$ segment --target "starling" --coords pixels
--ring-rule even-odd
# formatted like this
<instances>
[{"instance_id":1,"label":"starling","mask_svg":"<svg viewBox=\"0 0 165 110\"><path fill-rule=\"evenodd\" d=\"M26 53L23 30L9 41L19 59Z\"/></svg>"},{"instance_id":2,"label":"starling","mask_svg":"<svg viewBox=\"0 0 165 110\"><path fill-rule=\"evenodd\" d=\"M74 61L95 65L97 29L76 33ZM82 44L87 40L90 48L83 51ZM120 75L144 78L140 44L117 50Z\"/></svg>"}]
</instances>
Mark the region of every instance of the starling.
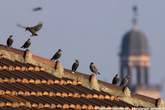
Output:
<instances>
[{"instance_id":1,"label":"starling","mask_svg":"<svg viewBox=\"0 0 165 110\"><path fill-rule=\"evenodd\" d=\"M76 59L72 66L72 72L75 73L79 65L79 61Z\"/></svg>"},{"instance_id":2,"label":"starling","mask_svg":"<svg viewBox=\"0 0 165 110\"><path fill-rule=\"evenodd\" d=\"M13 41L12 37L14 36L10 35L8 38L6 43L8 47L11 47L13 43Z\"/></svg>"},{"instance_id":3,"label":"starling","mask_svg":"<svg viewBox=\"0 0 165 110\"><path fill-rule=\"evenodd\" d=\"M43 9L41 8L43 7L39 6L32 9L32 11L36 12L37 11L41 11Z\"/></svg>"},{"instance_id":4,"label":"starling","mask_svg":"<svg viewBox=\"0 0 165 110\"><path fill-rule=\"evenodd\" d=\"M120 84L121 87L127 87L128 85L129 80L129 76L128 75L124 78L123 78Z\"/></svg>"},{"instance_id":5,"label":"starling","mask_svg":"<svg viewBox=\"0 0 165 110\"><path fill-rule=\"evenodd\" d=\"M55 60L54 61L60 58L62 54L62 50L60 49L58 49L58 50L53 56L51 59L51 60Z\"/></svg>"},{"instance_id":6,"label":"starling","mask_svg":"<svg viewBox=\"0 0 165 110\"><path fill-rule=\"evenodd\" d=\"M30 38L20 47L22 48L26 49L24 48L29 48L30 44L31 46Z\"/></svg>"},{"instance_id":7,"label":"starling","mask_svg":"<svg viewBox=\"0 0 165 110\"><path fill-rule=\"evenodd\" d=\"M90 64L90 68L91 72L96 73L94 74L99 74L100 76L100 72L98 72L98 69L97 69L95 64L92 62Z\"/></svg>"},{"instance_id":8,"label":"starling","mask_svg":"<svg viewBox=\"0 0 165 110\"><path fill-rule=\"evenodd\" d=\"M117 85L118 84L120 80L118 76L118 74L116 74L112 81L112 84Z\"/></svg>"},{"instance_id":9,"label":"starling","mask_svg":"<svg viewBox=\"0 0 165 110\"><path fill-rule=\"evenodd\" d=\"M25 29L25 31L28 31L32 34L31 37L36 36L38 36L37 32L43 27L43 23L41 22L40 21L37 25L33 26L28 26L26 27L19 24L17 24L17 26Z\"/></svg>"}]
</instances>

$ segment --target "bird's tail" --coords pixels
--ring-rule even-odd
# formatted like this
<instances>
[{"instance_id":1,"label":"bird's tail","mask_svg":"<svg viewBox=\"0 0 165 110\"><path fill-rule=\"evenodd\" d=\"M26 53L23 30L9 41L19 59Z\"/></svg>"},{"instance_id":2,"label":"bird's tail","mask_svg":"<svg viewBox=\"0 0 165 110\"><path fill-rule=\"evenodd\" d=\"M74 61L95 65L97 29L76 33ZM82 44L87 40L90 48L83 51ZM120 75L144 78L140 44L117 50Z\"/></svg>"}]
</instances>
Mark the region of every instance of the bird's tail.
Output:
<instances>
[{"instance_id":1,"label":"bird's tail","mask_svg":"<svg viewBox=\"0 0 165 110\"><path fill-rule=\"evenodd\" d=\"M122 83L120 83L119 85L121 88L122 84Z\"/></svg>"},{"instance_id":2,"label":"bird's tail","mask_svg":"<svg viewBox=\"0 0 165 110\"><path fill-rule=\"evenodd\" d=\"M36 33L31 33L33 34L29 36L31 37L38 36L38 34Z\"/></svg>"},{"instance_id":3,"label":"bird's tail","mask_svg":"<svg viewBox=\"0 0 165 110\"><path fill-rule=\"evenodd\" d=\"M26 27L20 24L17 24L18 27L23 28L25 29Z\"/></svg>"},{"instance_id":4,"label":"bird's tail","mask_svg":"<svg viewBox=\"0 0 165 110\"><path fill-rule=\"evenodd\" d=\"M96 73L99 75L101 75L101 73L99 72Z\"/></svg>"},{"instance_id":5,"label":"bird's tail","mask_svg":"<svg viewBox=\"0 0 165 110\"><path fill-rule=\"evenodd\" d=\"M120 86L119 84L120 87L124 87L125 86L121 80Z\"/></svg>"},{"instance_id":6,"label":"bird's tail","mask_svg":"<svg viewBox=\"0 0 165 110\"><path fill-rule=\"evenodd\" d=\"M19 48L24 48L24 45L23 45Z\"/></svg>"},{"instance_id":7,"label":"bird's tail","mask_svg":"<svg viewBox=\"0 0 165 110\"><path fill-rule=\"evenodd\" d=\"M49 60L53 61L55 59L53 57Z\"/></svg>"}]
</instances>

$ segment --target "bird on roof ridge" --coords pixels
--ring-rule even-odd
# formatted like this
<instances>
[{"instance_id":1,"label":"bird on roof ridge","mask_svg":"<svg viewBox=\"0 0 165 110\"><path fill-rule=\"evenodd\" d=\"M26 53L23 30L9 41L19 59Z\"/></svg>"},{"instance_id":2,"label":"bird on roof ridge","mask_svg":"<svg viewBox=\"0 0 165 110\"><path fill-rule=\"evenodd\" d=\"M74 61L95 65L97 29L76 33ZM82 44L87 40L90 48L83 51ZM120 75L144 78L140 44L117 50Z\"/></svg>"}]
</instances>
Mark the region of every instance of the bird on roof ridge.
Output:
<instances>
[{"instance_id":1,"label":"bird on roof ridge","mask_svg":"<svg viewBox=\"0 0 165 110\"><path fill-rule=\"evenodd\" d=\"M6 43L7 46L10 47L11 47L14 41L13 38L12 40L13 35L10 35L7 40Z\"/></svg>"},{"instance_id":2,"label":"bird on roof ridge","mask_svg":"<svg viewBox=\"0 0 165 110\"><path fill-rule=\"evenodd\" d=\"M21 46L21 48L28 49L30 47L31 43L30 38Z\"/></svg>"},{"instance_id":3,"label":"bird on roof ridge","mask_svg":"<svg viewBox=\"0 0 165 110\"><path fill-rule=\"evenodd\" d=\"M77 59L76 58L72 66L72 73L75 73L76 71L79 66L79 60Z\"/></svg>"},{"instance_id":4,"label":"bird on roof ridge","mask_svg":"<svg viewBox=\"0 0 165 110\"><path fill-rule=\"evenodd\" d=\"M121 81L120 86L123 87L127 87L129 82L130 76L128 75L124 77Z\"/></svg>"},{"instance_id":5,"label":"bird on roof ridge","mask_svg":"<svg viewBox=\"0 0 165 110\"><path fill-rule=\"evenodd\" d=\"M112 84L117 85L118 85L119 81L120 81L120 77L119 79L118 74L117 74L113 77L112 82Z\"/></svg>"},{"instance_id":6,"label":"bird on roof ridge","mask_svg":"<svg viewBox=\"0 0 165 110\"><path fill-rule=\"evenodd\" d=\"M63 50L59 49L58 50L53 56L50 60L55 61L59 59L62 55L62 51Z\"/></svg>"},{"instance_id":7,"label":"bird on roof ridge","mask_svg":"<svg viewBox=\"0 0 165 110\"><path fill-rule=\"evenodd\" d=\"M93 62L92 62L91 62L89 67L92 73L99 74L100 75L102 73L98 72L98 70L96 66Z\"/></svg>"}]
</instances>

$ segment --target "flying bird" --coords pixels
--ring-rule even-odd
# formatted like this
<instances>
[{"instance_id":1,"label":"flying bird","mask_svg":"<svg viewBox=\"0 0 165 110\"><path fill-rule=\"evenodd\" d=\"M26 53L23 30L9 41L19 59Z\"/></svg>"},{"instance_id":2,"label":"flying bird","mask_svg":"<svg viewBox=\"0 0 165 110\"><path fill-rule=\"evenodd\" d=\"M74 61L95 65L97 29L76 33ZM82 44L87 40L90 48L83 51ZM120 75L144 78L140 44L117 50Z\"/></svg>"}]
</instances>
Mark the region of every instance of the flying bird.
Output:
<instances>
[{"instance_id":1,"label":"flying bird","mask_svg":"<svg viewBox=\"0 0 165 110\"><path fill-rule=\"evenodd\" d=\"M8 47L11 47L14 41L12 38L14 36L10 35L8 38L6 43Z\"/></svg>"},{"instance_id":2,"label":"flying bird","mask_svg":"<svg viewBox=\"0 0 165 110\"><path fill-rule=\"evenodd\" d=\"M118 76L118 74L116 74L114 78L113 76L112 83L112 84L117 85L118 84L120 80Z\"/></svg>"},{"instance_id":3,"label":"flying bird","mask_svg":"<svg viewBox=\"0 0 165 110\"><path fill-rule=\"evenodd\" d=\"M30 38L20 47L22 48L26 49L24 48L29 48L30 44L31 46Z\"/></svg>"},{"instance_id":4,"label":"flying bird","mask_svg":"<svg viewBox=\"0 0 165 110\"><path fill-rule=\"evenodd\" d=\"M36 36L38 36L37 31L38 33L39 29L40 31L43 26L43 23L41 22L40 21L37 25L33 26L28 26L26 27L19 24L17 24L17 26L25 29L25 31L28 31L32 34L31 37Z\"/></svg>"},{"instance_id":5,"label":"flying bird","mask_svg":"<svg viewBox=\"0 0 165 110\"><path fill-rule=\"evenodd\" d=\"M129 82L129 78L130 78L128 74L127 76L123 78L120 84L121 87L127 87Z\"/></svg>"},{"instance_id":6,"label":"flying bird","mask_svg":"<svg viewBox=\"0 0 165 110\"><path fill-rule=\"evenodd\" d=\"M94 74L99 74L100 76L100 72L98 72L98 69L97 69L95 64L92 62L90 64L90 68L91 72L96 73Z\"/></svg>"},{"instance_id":7,"label":"flying bird","mask_svg":"<svg viewBox=\"0 0 165 110\"><path fill-rule=\"evenodd\" d=\"M54 59L54 61L60 58L62 54L62 51L63 50L59 49L58 50L53 56L51 59L53 61Z\"/></svg>"},{"instance_id":8,"label":"flying bird","mask_svg":"<svg viewBox=\"0 0 165 110\"><path fill-rule=\"evenodd\" d=\"M79 66L79 61L76 59L72 66L72 73L75 73L77 69Z\"/></svg>"},{"instance_id":9,"label":"flying bird","mask_svg":"<svg viewBox=\"0 0 165 110\"><path fill-rule=\"evenodd\" d=\"M41 11L43 9L41 8L43 7L39 6L32 9L32 11L36 12L37 11Z\"/></svg>"}]
</instances>

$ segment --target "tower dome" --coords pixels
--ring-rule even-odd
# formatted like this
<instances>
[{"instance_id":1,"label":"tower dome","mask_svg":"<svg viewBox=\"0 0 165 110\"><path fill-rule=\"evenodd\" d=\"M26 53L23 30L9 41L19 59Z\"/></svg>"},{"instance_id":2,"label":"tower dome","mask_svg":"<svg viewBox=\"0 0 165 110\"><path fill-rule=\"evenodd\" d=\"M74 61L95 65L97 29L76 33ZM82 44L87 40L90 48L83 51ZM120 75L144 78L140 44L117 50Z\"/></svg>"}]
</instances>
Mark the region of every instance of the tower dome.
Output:
<instances>
[{"instance_id":1,"label":"tower dome","mask_svg":"<svg viewBox=\"0 0 165 110\"><path fill-rule=\"evenodd\" d=\"M137 14L138 16L137 9L138 11L137 6L134 6L133 9L134 14L133 18L132 22L133 20L133 28L125 34L122 40L121 47L121 49L120 56L124 56L137 55L137 56L140 55L149 55L149 48L147 39L145 34L139 30L139 29L137 25Z\"/></svg>"},{"instance_id":2,"label":"tower dome","mask_svg":"<svg viewBox=\"0 0 165 110\"><path fill-rule=\"evenodd\" d=\"M138 29L134 29L133 27L133 29L127 32L124 36L122 40L121 46L121 50L120 55L123 56L136 55L140 55L145 54L149 55L149 48L147 39L145 34Z\"/></svg>"}]
</instances>

